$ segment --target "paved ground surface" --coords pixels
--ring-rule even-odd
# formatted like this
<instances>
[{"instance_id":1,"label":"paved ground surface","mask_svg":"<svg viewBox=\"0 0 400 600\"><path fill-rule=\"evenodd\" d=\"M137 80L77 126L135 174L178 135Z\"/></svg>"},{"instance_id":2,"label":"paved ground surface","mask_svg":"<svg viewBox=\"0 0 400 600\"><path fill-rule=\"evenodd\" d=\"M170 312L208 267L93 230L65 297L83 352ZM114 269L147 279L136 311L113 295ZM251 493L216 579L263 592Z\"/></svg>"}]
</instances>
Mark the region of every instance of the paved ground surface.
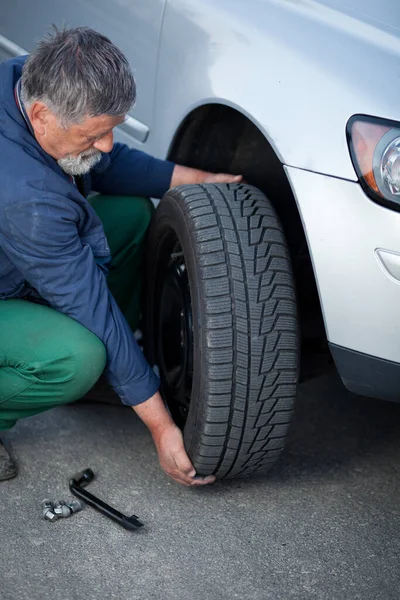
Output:
<instances>
[{"instance_id":1,"label":"paved ground surface","mask_svg":"<svg viewBox=\"0 0 400 600\"><path fill-rule=\"evenodd\" d=\"M197 490L183 488L166 478L159 469L149 433L128 407L96 404L78 404L58 409L22 422L9 434L22 469L18 479L0 484L0 600L126 600L230 600L299 599L348 600L399 600L400 511L399 506L400 406L355 397L345 392L333 371L302 386L289 447L279 466L267 479L218 483L211 487ZM44 497L69 498L67 480L72 473L90 465L98 476L91 489L127 513L136 512L146 524L146 531L129 534L89 508L69 519L51 524L40 519L40 502Z\"/></svg>"}]
</instances>

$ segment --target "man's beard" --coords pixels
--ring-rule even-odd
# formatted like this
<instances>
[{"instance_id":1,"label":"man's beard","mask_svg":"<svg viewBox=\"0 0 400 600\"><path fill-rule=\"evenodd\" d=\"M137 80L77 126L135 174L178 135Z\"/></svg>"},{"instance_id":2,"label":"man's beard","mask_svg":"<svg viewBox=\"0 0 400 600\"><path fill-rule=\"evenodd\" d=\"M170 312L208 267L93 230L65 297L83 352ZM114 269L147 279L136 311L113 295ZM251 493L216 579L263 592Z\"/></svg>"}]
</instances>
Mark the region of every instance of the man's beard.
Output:
<instances>
[{"instance_id":1,"label":"man's beard","mask_svg":"<svg viewBox=\"0 0 400 600\"><path fill-rule=\"evenodd\" d=\"M58 165L62 168L65 173L75 176L78 176L87 173L101 160L102 154L99 150L94 149L94 150L83 152L76 156L67 156L58 160Z\"/></svg>"}]
</instances>

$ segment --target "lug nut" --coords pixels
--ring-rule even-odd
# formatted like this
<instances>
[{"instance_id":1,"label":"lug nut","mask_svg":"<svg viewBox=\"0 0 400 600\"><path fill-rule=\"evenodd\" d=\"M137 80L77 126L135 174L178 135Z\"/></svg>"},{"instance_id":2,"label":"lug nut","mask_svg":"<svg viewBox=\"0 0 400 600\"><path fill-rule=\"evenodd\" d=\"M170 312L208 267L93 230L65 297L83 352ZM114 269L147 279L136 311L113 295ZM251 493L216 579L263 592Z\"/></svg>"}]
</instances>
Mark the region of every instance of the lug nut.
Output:
<instances>
[{"instance_id":1,"label":"lug nut","mask_svg":"<svg viewBox=\"0 0 400 600\"><path fill-rule=\"evenodd\" d=\"M42 501L42 512L43 518L51 522L55 521L59 518L66 518L70 517L74 513L78 512L83 509L82 503L78 500L71 500L68 504L62 500L63 501L56 501L54 504L50 499L46 499Z\"/></svg>"},{"instance_id":2,"label":"lug nut","mask_svg":"<svg viewBox=\"0 0 400 600\"><path fill-rule=\"evenodd\" d=\"M58 517L64 518L68 518L71 514L71 509L65 504L61 504L60 502L60 505L54 508L54 514Z\"/></svg>"},{"instance_id":3,"label":"lug nut","mask_svg":"<svg viewBox=\"0 0 400 600\"><path fill-rule=\"evenodd\" d=\"M45 514L44 512L44 518L49 521L52 522L56 522L54 521L58 520L58 516L52 511L48 510Z\"/></svg>"},{"instance_id":4,"label":"lug nut","mask_svg":"<svg viewBox=\"0 0 400 600\"><path fill-rule=\"evenodd\" d=\"M48 499L46 499L42 501L42 514L43 518L51 522L55 522L58 518L53 509L53 503Z\"/></svg>"},{"instance_id":5,"label":"lug nut","mask_svg":"<svg viewBox=\"0 0 400 600\"><path fill-rule=\"evenodd\" d=\"M72 513L75 513L81 511L83 507L82 506L81 502L78 500L72 500L67 506L69 507Z\"/></svg>"},{"instance_id":6,"label":"lug nut","mask_svg":"<svg viewBox=\"0 0 400 600\"><path fill-rule=\"evenodd\" d=\"M68 504L63 501L59 501L55 503L53 511L55 515L60 518L68 518L72 514L78 512L82 509L82 503L77 500L71 500Z\"/></svg>"}]
</instances>

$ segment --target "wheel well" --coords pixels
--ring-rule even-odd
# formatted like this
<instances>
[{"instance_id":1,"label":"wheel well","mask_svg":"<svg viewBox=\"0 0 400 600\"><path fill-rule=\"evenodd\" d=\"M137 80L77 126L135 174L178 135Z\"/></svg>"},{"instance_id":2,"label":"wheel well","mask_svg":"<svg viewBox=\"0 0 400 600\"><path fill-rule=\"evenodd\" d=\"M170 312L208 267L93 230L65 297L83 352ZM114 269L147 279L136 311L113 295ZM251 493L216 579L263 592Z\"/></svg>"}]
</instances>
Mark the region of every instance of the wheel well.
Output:
<instances>
[{"instance_id":1,"label":"wheel well","mask_svg":"<svg viewBox=\"0 0 400 600\"><path fill-rule=\"evenodd\" d=\"M243 175L246 181L262 190L274 206L282 223L290 250L297 291L302 339L302 374L303 378L320 371L329 359L329 353L317 289L308 247L297 205L283 167L271 145L259 129L245 116L233 108L218 104L209 104L196 109L186 117L179 129L171 146L168 158L179 164L215 172L227 172Z\"/></svg>"}]
</instances>

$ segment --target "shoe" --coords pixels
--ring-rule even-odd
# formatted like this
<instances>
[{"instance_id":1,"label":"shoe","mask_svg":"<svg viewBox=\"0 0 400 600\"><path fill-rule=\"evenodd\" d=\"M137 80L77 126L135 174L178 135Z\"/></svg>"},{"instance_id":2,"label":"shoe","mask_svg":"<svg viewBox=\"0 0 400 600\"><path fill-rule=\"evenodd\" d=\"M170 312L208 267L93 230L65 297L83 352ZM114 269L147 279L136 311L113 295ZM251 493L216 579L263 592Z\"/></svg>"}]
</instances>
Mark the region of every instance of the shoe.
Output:
<instances>
[{"instance_id":1,"label":"shoe","mask_svg":"<svg viewBox=\"0 0 400 600\"><path fill-rule=\"evenodd\" d=\"M0 481L2 481L14 478L18 473L18 468L16 463L5 446L3 441L0 437Z\"/></svg>"}]
</instances>

